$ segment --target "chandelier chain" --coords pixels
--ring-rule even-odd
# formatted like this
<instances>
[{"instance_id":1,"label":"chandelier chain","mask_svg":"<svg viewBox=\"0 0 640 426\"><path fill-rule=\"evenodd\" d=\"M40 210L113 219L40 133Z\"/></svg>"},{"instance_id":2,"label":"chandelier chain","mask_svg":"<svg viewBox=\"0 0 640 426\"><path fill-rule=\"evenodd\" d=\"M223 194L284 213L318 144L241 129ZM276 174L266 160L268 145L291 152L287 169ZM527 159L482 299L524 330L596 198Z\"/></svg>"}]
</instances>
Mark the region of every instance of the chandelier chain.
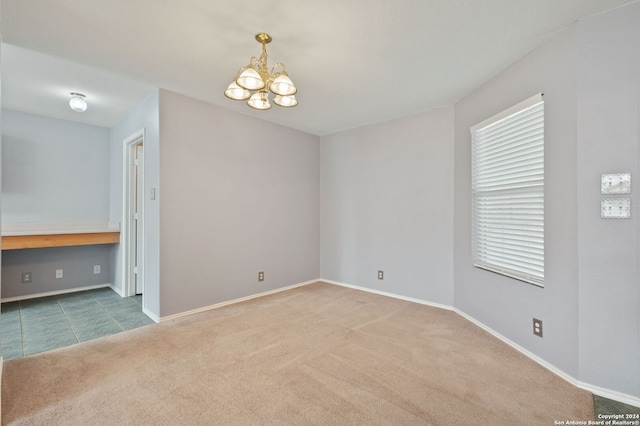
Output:
<instances>
[{"instance_id":1,"label":"chandelier chain","mask_svg":"<svg viewBox=\"0 0 640 426\"><path fill-rule=\"evenodd\" d=\"M262 42L262 52L257 62L258 68L258 72L262 78L266 85L269 85L272 79L270 74L268 71L268 62L267 64L268 57L265 42Z\"/></svg>"}]
</instances>

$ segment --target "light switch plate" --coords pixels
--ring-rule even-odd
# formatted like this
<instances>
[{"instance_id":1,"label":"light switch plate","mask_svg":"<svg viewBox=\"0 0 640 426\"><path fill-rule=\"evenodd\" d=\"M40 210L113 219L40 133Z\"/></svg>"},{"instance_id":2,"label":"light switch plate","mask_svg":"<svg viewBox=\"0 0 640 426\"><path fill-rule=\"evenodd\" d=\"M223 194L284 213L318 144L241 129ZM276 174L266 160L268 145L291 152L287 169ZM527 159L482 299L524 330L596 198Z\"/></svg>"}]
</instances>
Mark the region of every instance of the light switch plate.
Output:
<instances>
[{"instance_id":1,"label":"light switch plate","mask_svg":"<svg viewBox=\"0 0 640 426\"><path fill-rule=\"evenodd\" d=\"M601 194L627 194L631 193L631 173L624 173L622 174L603 174L601 180Z\"/></svg>"},{"instance_id":2,"label":"light switch plate","mask_svg":"<svg viewBox=\"0 0 640 426\"><path fill-rule=\"evenodd\" d=\"M631 214L631 200L628 198L620 198L616 199L601 199L601 218L626 219L630 218Z\"/></svg>"}]
</instances>

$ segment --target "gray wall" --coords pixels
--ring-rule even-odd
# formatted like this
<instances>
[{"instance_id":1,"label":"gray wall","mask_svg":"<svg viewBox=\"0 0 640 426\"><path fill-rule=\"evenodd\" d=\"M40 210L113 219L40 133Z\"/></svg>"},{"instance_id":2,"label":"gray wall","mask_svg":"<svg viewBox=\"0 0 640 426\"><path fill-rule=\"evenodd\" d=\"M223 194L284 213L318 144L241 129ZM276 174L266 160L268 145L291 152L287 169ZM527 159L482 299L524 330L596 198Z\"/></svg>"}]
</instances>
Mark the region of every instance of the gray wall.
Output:
<instances>
[{"instance_id":1,"label":"gray wall","mask_svg":"<svg viewBox=\"0 0 640 426\"><path fill-rule=\"evenodd\" d=\"M110 131L110 189L109 200L110 204L109 219L123 224L123 187L124 183L123 172L124 140L141 129L145 129L144 183L146 188L145 201L145 287L143 297L143 306L145 310L158 318L160 314L159 240L159 201L161 194L159 186L159 91L154 91L137 106L117 123ZM123 292L123 273L121 243L111 247L110 256L112 267L110 271L110 281L118 291ZM156 189L156 200L151 201L149 195L151 187Z\"/></svg>"},{"instance_id":2,"label":"gray wall","mask_svg":"<svg viewBox=\"0 0 640 426\"><path fill-rule=\"evenodd\" d=\"M319 137L225 110L205 103L162 90L160 94L160 180L162 184L160 239L161 315L165 316L319 278ZM265 271L265 282L257 282L258 271Z\"/></svg>"},{"instance_id":3,"label":"gray wall","mask_svg":"<svg viewBox=\"0 0 640 426\"><path fill-rule=\"evenodd\" d=\"M107 221L109 216L109 130L105 128L49 118L3 109L2 120L2 222L90 222ZM82 247L16 250L3 252L2 273L2 298L14 297L108 283L109 259L109 245ZM32 272L32 283L23 284L20 277L23 272ZM55 269L64 269L63 279L55 279ZM101 274L93 274L93 265L101 265Z\"/></svg>"},{"instance_id":4,"label":"gray wall","mask_svg":"<svg viewBox=\"0 0 640 426\"><path fill-rule=\"evenodd\" d=\"M579 25L580 40L578 54L579 73L578 84L578 177L579 269L580 287L579 296L580 316L579 351L580 377L586 382L640 396L640 275L639 271L640 211L640 179L639 155L640 95L640 3L635 4L586 20ZM630 172L632 177L632 194L623 196L632 199L632 220L600 220L600 194L600 174Z\"/></svg>"},{"instance_id":5,"label":"gray wall","mask_svg":"<svg viewBox=\"0 0 640 426\"><path fill-rule=\"evenodd\" d=\"M640 3L586 20L559 34L554 40L526 56L454 105L453 131L450 108L321 137L321 274L323 278L456 307L579 381L636 397L640 397L640 311L638 242L640 237L637 213L629 220L600 220L600 176L604 173L632 172L634 188L639 171L640 57L635 41L640 39ZM539 92L545 93L545 233L546 280L544 289L472 267L471 248L470 127ZM544 320L544 338L535 337L532 332L532 317ZM376 280L376 270L385 270L385 281Z\"/></svg>"},{"instance_id":6,"label":"gray wall","mask_svg":"<svg viewBox=\"0 0 640 426\"><path fill-rule=\"evenodd\" d=\"M634 188L638 172L638 138L640 93L640 55L636 42L640 37L640 2L581 22L545 46L531 53L456 104L455 306L562 370L583 382L636 397L640 397L640 317L638 243L640 236L637 213L627 220L605 220L600 218L600 176L605 173L631 172ZM546 278L543 289L472 268L470 254L470 144L469 127L537 92L545 92L545 245ZM531 321L534 316L544 321L545 336L542 340L531 333ZM637 203L637 197L631 193L632 203Z\"/></svg>"},{"instance_id":7,"label":"gray wall","mask_svg":"<svg viewBox=\"0 0 640 426\"><path fill-rule=\"evenodd\" d=\"M54 119L4 109L2 120L3 145L2 174L2 222L76 222L107 221L109 213L109 129L101 127Z\"/></svg>"},{"instance_id":8,"label":"gray wall","mask_svg":"<svg viewBox=\"0 0 640 426\"><path fill-rule=\"evenodd\" d=\"M85 246L3 251L2 256L2 298L20 297L89 286L100 285L108 283L108 272L110 267L108 246L96 245ZM21 282L23 272L32 272L32 283L26 283ZM63 269L64 276L60 279L55 278L55 269ZM100 265L101 274L93 274L93 265Z\"/></svg>"},{"instance_id":9,"label":"gray wall","mask_svg":"<svg viewBox=\"0 0 640 426\"><path fill-rule=\"evenodd\" d=\"M453 142L454 109L450 107L327 136L321 138L321 276L326 279L448 305L453 305ZM377 270L384 270L384 280L377 280Z\"/></svg>"},{"instance_id":10,"label":"gray wall","mask_svg":"<svg viewBox=\"0 0 640 426\"><path fill-rule=\"evenodd\" d=\"M578 377L578 281L577 208L576 109L577 50L576 29L572 28L562 33L551 42L526 56L495 78L456 104L455 171L456 188L455 203L455 306L461 310L574 377ZM471 259L471 144L470 127L539 92L544 93L545 109L545 287L541 288L473 267ZM544 326L544 339L532 334L532 317L542 319Z\"/></svg>"}]
</instances>

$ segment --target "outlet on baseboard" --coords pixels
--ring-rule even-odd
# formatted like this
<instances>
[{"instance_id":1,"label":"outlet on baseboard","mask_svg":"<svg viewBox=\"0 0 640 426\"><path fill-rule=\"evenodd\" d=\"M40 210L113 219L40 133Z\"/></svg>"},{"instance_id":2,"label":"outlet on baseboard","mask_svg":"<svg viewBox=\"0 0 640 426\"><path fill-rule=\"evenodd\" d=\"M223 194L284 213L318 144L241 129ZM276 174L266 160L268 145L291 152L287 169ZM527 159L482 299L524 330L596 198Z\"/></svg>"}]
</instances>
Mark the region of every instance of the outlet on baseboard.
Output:
<instances>
[{"instance_id":1,"label":"outlet on baseboard","mask_svg":"<svg viewBox=\"0 0 640 426\"><path fill-rule=\"evenodd\" d=\"M543 337L543 324L542 320L537 319L533 317L533 334L540 337Z\"/></svg>"},{"instance_id":2,"label":"outlet on baseboard","mask_svg":"<svg viewBox=\"0 0 640 426\"><path fill-rule=\"evenodd\" d=\"M258 281L260 282L264 281L264 272L259 272L258 275Z\"/></svg>"},{"instance_id":3,"label":"outlet on baseboard","mask_svg":"<svg viewBox=\"0 0 640 426\"><path fill-rule=\"evenodd\" d=\"M56 279L64 278L63 277L63 269L57 269L56 272L56 276L55 274Z\"/></svg>"},{"instance_id":4,"label":"outlet on baseboard","mask_svg":"<svg viewBox=\"0 0 640 426\"><path fill-rule=\"evenodd\" d=\"M32 276L31 272L23 272L22 275L22 283L31 283L32 281Z\"/></svg>"}]
</instances>

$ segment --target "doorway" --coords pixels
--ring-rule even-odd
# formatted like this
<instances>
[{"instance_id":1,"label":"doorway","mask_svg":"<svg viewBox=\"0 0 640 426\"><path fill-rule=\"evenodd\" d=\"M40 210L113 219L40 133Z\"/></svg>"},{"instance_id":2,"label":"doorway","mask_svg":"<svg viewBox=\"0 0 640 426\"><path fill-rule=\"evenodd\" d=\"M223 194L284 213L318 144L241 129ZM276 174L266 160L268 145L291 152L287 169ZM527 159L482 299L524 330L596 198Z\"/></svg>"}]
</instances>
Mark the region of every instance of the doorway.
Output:
<instances>
[{"instance_id":1,"label":"doorway","mask_svg":"<svg viewBox=\"0 0 640 426\"><path fill-rule=\"evenodd\" d=\"M124 284L124 296L142 295L144 298L144 196L145 192L144 179L144 128L124 140L124 175L124 213L123 228L124 242L123 246Z\"/></svg>"}]
</instances>

